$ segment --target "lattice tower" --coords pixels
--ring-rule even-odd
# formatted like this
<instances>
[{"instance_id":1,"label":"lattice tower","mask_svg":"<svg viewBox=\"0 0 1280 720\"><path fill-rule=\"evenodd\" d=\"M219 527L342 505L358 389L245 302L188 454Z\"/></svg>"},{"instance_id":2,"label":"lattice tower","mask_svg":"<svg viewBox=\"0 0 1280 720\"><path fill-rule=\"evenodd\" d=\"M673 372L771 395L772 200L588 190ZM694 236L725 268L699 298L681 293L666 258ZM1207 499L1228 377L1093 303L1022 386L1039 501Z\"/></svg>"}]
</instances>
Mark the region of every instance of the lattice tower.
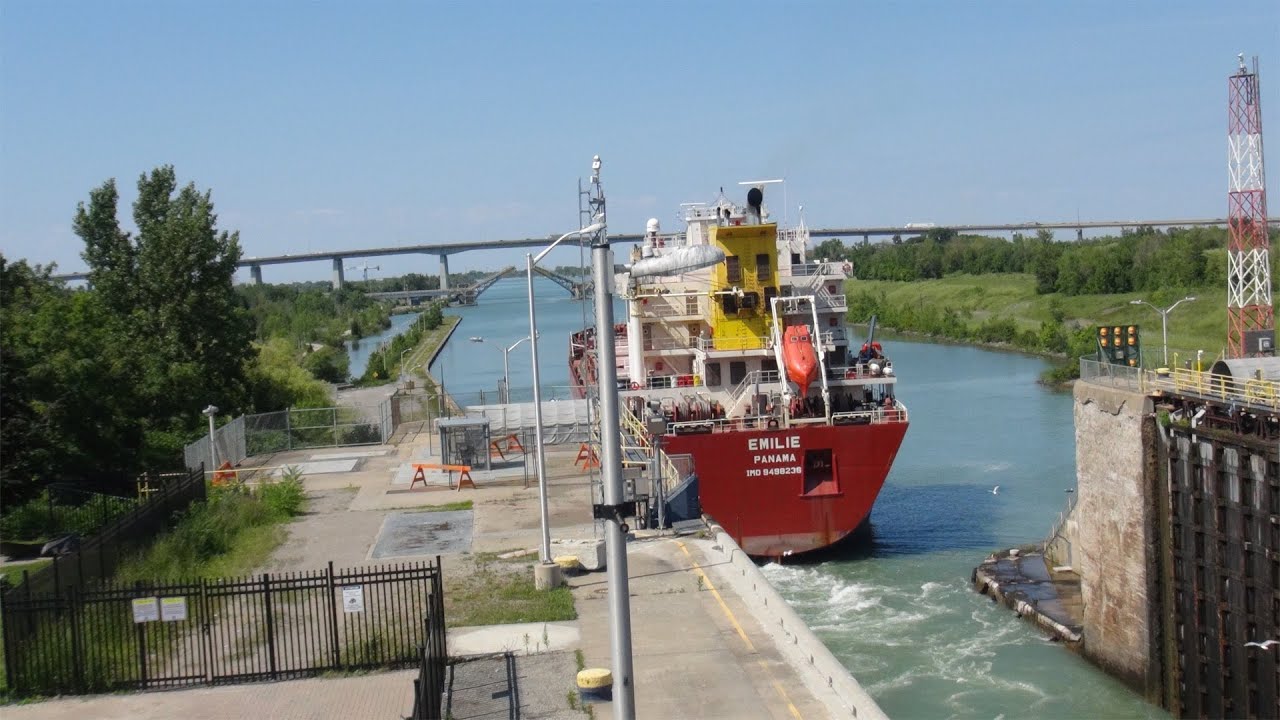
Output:
<instances>
[{"instance_id":1,"label":"lattice tower","mask_svg":"<svg viewBox=\"0 0 1280 720\"><path fill-rule=\"evenodd\" d=\"M1244 357L1256 354L1257 348L1246 347L1246 332L1275 329L1270 275L1262 128L1257 57L1253 59L1252 70L1247 68L1241 55L1238 71L1229 77L1229 119L1228 142L1229 194L1228 297L1228 357Z\"/></svg>"}]
</instances>

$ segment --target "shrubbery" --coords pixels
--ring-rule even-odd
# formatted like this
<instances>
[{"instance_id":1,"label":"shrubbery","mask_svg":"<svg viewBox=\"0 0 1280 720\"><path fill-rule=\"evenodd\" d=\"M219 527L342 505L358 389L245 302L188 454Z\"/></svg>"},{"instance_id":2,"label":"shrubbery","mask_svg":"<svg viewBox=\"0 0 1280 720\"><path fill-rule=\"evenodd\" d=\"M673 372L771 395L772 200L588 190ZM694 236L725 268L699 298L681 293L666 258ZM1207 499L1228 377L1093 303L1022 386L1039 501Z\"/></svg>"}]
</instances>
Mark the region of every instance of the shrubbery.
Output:
<instances>
[{"instance_id":1,"label":"shrubbery","mask_svg":"<svg viewBox=\"0 0 1280 720\"><path fill-rule=\"evenodd\" d=\"M275 546L271 536L261 533L301 513L305 505L305 494L299 473L291 470L281 480L264 483L252 489L240 484L211 488L207 501L194 503L180 515L172 530L159 537L149 549L121 567L117 574L118 579L126 581L141 579L152 581L177 580L251 569L217 565L213 562L240 553L256 558L270 552Z\"/></svg>"}]
</instances>

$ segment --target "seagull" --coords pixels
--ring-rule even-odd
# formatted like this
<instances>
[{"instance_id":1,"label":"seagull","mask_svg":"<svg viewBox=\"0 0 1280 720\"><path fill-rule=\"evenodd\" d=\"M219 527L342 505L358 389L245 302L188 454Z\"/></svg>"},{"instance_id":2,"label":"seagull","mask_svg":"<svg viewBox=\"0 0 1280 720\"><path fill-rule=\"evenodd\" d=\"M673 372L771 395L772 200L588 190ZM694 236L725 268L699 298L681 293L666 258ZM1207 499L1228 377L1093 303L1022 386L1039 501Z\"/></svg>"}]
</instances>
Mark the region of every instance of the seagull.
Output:
<instances>
[{"instance_id":1,"label":"seagull","mask_svg":"<svg viewBox=\"0 0 1280 720\"><path fill-rule=\"evenodd\" d=\"M992 495L997 495L999 491L1000 486L996 484L991 491Z\"/></svg>"},{"instance_id":2,"label":"seagull","mask_svg":"<svg viewBox=\"0 0 1280 720\"><path fill-rule=\"evenodd\" d=\"M1274 645L1280 645L1280 640L1274 639L1269 639L1261 642L1253 641L1243 643L1247 647L1257 647L1265 650Z\"/></svg>"}]
</instances>

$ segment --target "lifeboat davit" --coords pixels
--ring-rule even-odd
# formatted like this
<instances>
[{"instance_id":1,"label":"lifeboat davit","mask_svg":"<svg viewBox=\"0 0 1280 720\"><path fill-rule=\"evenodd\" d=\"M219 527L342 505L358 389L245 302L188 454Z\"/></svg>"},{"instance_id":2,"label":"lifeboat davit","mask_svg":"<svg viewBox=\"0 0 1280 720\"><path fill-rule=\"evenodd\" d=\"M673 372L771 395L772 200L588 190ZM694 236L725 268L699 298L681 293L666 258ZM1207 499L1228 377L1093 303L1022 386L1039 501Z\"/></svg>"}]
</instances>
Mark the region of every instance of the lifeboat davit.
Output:
<instances>
[{"instance_id":1,"label":"lifeboat davit","mask_svg":"<svg viewBox=\"0 0 1280 720\"><path fill-rule=\"evenodd\" d=\"M817 377L818 364L808 325L793 325L784 328L782 352L788 379L799 386L799 396L803 399L807 394L808 387Z\"/></svg>"}]
</instances>

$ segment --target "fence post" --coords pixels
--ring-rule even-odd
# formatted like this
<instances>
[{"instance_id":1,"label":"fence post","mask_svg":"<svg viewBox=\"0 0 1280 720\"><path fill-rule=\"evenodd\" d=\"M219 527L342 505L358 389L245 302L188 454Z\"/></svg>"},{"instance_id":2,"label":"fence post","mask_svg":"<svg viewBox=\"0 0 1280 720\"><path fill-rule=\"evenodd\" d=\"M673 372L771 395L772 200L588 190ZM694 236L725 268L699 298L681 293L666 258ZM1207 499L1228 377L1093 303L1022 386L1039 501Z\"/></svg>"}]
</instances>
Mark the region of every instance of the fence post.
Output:
<instances>
[{"instance_id":1,"label":"fence post","mask_svg":"<svg viewBox=\"0 0 1280 720\"><path fill-rule=\"evenodd\" d=\"M287 408L284 412L286 421L286 434L287 450L292 451L291 415L291 408Z\"/></svg>"},{"instance_id":2,"label":"fence post","mask_svg":"<svg viewBox=\"0 0 1280 720\"><path fill-rule=\"evenodd\" d=\"M70 623L72 658L72 669L73 685L77 693L85 692L83 672L83 647L81 639L82 628L80 623L81 599L76 587L71 586L68 600L68 612L70 616Z\"/></svg>"},{"instance_id":3,"label":"fence post","mask_svg":"<svg viewBox=\"0 0 1280 720\"><path fill-rule=\"evenodd\" d=\"M7 600L10 588L6 585L0 588L0 622L3 626L0 630L0 644L3 644L3 652L5 664L5 673L6 687L11 689L15 687L14 679L15 673L13 648L15 644L9 640L9 631L13 626L14 618L9 614ZM23 570L24 585L27 579L27 571Z\"/></svg>"},{"instance_id":4,"label":"fence post","mask_svg":"<svg viewBox=\"0 0 1280 720\"><path fill-rule=\"evenodd\" d=\"M269 667L272 680L277 679L277 663L274 633L273 610L271 601L270 576L267 572L262 577L264 595L266 627L269 655Z\"/></svg>"},{"instance_id":5,"label":"fence post","mask_svg":"<svg viewBox=\"0 0 1280 720\"><path fill-rule=\"evenodd\" d=\"M147 685L147 661L146 638L146 622L134 622L138 649L139 675L140 689L145 689ZM143 585L142 581L135 582L135 596L141 597Z\"/></svg>"},{"instance_id":6,"label":"fence post","mask_svg":"<svg viewBox=\"0 0 1280 720\"><path fill-rule=\"evenodd\" d=\"M338 626L338 617L336 593L333 568L333 562L329 561L327 569L327 583L331 624L331 641L333 660L335 670L341 668Z\"/></svg>"}]
</instances>

